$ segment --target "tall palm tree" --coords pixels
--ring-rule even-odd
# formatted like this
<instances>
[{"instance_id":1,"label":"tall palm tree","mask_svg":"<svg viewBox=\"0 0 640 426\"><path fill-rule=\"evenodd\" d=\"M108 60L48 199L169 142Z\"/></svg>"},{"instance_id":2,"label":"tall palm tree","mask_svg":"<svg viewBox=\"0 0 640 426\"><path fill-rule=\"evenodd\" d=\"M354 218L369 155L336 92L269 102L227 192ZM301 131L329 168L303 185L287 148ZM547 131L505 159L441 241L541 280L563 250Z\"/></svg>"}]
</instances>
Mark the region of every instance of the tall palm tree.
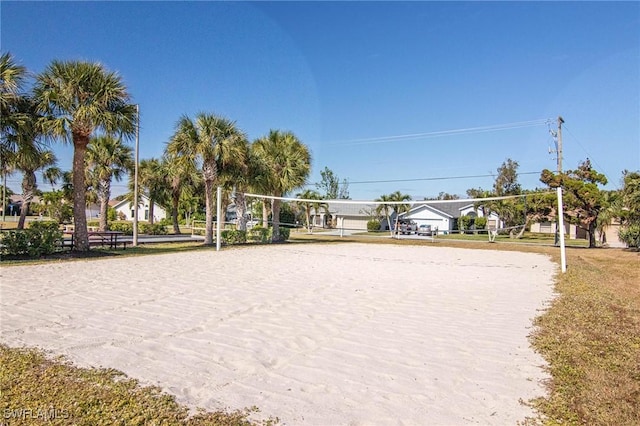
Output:
<instances>
[{"instance_id":1,"label":"tall palm tree","mask_svg":"<svg viewBox=\"0 0 640 426\"><path fill-rule=\"evenodd\" d=\"M87 164L89 172L95 186L100 204L99 227L99 231L106 231L108 226L107 221L107 211L111 193L111 186L112 178L119 182L124 175L132 170L134 166L133 150L119 139L109 136L99 136L92 139L87 151Z\"/></svg>"},{"instance_id":2,"label":"tall palm tree","mask_svg":"<svg viewBox=\"0 0 640 426\"><path fill-rule=\"evenodd\" d=\"M22 101L23 97L22 92L27 75L26 68L16 63L9 52L0 55L0 173L2 173L3 181L2 207L3 215L6 208L7 191L6 184L6 176L14 170L13 165L13 157L15 153L17 144L16 138L19 133L15 128L23 122L23 117L19 110L19 105Z\"/></svg>"},{"instance_id":3,"label":"tall palm tree","mask_svg":"<svg viewBox=\"0 0 640 426\"><path fill-rule=\"evenodd\" d=\"M8 158L8 164L15 170L21 171L23 175L22 184L23 199L20 217L17 228L23 230L30 204L37 188L36 177L36 171L43 171L44 178L53 183L60 176L61 172L55 165L57 160L53 152L47 149L42 142L43 132L40 118L31 99L26 96L22 96L13 104L13 111L21 116L20 120L12 123L13 131L12 139L13 151Z\"/></svg>"},{"instance_id":4,"label":"tall palm tree","mask_svg":"<svg viewBox=\"0 0 640 426\"><path fill-rule=\"evenodd\" d=\"M74 240L74 251L89 251L89 245L85 209L86 200L85 191L85 158L91 135L97 130L110 134L118 134L123 137L131 137L134 133L136 122L136 110L135 105L130 104L130 97L120 75L107 70L102 64L77 61L54 61L37 77L33 91L40 111L48 116L47 127L52 136L72 142L74 147L73 166L73 180Z\"/></svg>"},{"instance_id":5,"label":"tall palm tree","mask_svg":"<svg viewBox=\"0 0 640 426\"><path fill-rule=\"evenodd\" d=\"M379 204L376 208L376 214L380 215L382 214L386 217L387 221L387 226L389 227L390 235L393 236L393 228L392 230L390 219L391 205L387 204ZM384 203L392 201L389 195L383 194L379 198L375 199L376 202L380 202Z\"/></svg>"},{"instance_id":6,"label":"tall palm tree","mask_svg":"<svg viewBox=\"0 0 640 426\"><path fill-rule=\"evenodd\" d=\"M171 154L184 156L201 168L205 189L205 207L206 211L205 244L209 245L213 244L213 223L214 187L219 181L220 169L243 159L237 158L243 154L238 148L238 140L245 138L244 134L237 128L235 122L226 118L206 113L200 113L193 119L184 115L177 124L175 132L166 150Z\"/></svg>"},{"instance_id":7,"label":"tall palm tree","mask_svg":"<svg viewBox=\"0 0 640 426\"><path fill-rule=\"evenodd\" d=\"M154 224L154 209L156 204L165 204L169 197L167 183L166 170L164 162L160 159L155 158L141 160L139 166L139 185L143 193L145 193L149 199L148 220L149 224ZM133 188L134 182L130 179L129 185L133 195ZM137 207L139 200L138 203L132 202Z\"/></svg>"},{"instance_id":8,"label":"tall palm tree","mask_svg":"<svg viewBox=\"0 0 640 426\"><path fill-rule=\"evenodd\" d=\"M183 194L190 195L193 193L194 186L197 182L198 178L197 172L193 164L189 161L185 157L165 152L162 161L164 168L166 181L170 194L172 210L171 214L172 218L172 225L175 234L181 234L178 218L180 203Z\"/></svg>"},{"instance_id":9,"label":"tall palm tree","mask_svg":"<svg viewBox=\"0 0 640 426\"><path fill-rule=\"evenodd\" d=\"M291 132L287 131L271 130L268 135L254 142L254 147L258 160L264 165L267 172L264 183L270 195L279 197L302 186L305 182L310 172L311 156L307 147ZM280 241L279 226L279 217L281 200L274 198L272 202L272 215L273 225L272 240L276 242Z\"/></svg>"}]
</instances>

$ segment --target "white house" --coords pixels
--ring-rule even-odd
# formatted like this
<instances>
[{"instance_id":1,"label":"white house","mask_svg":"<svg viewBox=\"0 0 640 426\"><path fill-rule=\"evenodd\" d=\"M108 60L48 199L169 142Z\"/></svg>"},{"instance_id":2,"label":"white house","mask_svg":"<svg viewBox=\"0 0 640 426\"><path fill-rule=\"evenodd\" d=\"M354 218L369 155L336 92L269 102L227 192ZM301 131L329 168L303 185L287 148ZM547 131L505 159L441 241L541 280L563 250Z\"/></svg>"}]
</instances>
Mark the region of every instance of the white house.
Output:
<instances>
[{"instance_id":1,"label":"white house","mask_svg":"<svg viewBox=\"0 0 640 426\"><path fill-rule=\"evenodd\" d=\"M401 218L415 221L418 226L424 224L431 225L432 229L438 229L439 232L447 232L452 231L458 228L458 219L463 216L468 216L473 218L480 217L484 217L483 210L474 206L474 204L464 200L458 201L449 201L445 203L440 203L434 202L414 205L412 209L407 212L400 215ZM487 229L503 227L503 223L495 212L491 212L487 218L487 224Z\"/></svg>"},{"instance_id":2,"label":"white house","mask_svg":"<svg viewBox=\"0 0 640 426\"><path fill-rule=\"evenodd\" d=\"M427 201L416 205L409 211L400 215L401 218L414 220L418 225L429 224L433 229L437 228L441 232L447 232L457 229L458 218L462 216L483 217L482 209L475 209L474 204L464 200L443 203L431 203ZM312 216L312 226L354 230L366 230L368 221L375 216L376 204L344 204L327 199L328 213L322 208ZM503 223L496 213L492 212L487 219L487 227L502 227ZM384 217L381 224L382 230L389 229ZM390 216L392 229L395 221L395 213Z\"/></svg>"},{"instance_id":3,"label":"white house","mask_svg":"<svg viewBox=\"0 0 640 426\"><path fill-rule=\"evenodd\" d=\"M117 217L126 220L133 220L135 212L133 205L129 200L123 200L119 201L113 200L109 204L116 210ZM150 216L149 207L149 198L144 195L140 195L140 199L141 201L138 207L138 221L149 221ZM153 216L154 222L167 218L167 210L162 206L154 202L153 209Z\"/></svg>"}]
</instances>

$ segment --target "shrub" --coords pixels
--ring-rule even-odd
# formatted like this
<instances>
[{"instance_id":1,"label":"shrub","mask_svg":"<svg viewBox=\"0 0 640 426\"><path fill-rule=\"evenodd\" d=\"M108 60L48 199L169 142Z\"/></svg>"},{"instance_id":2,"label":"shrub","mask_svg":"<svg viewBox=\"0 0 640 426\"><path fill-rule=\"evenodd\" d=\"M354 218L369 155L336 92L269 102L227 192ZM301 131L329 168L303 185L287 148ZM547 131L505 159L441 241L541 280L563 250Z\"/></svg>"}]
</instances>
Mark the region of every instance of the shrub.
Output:
<instances>
[{"instance_id":1,"label":"shrub","mask_svg":"<svg viewBox=\"0 0 640 426\"><path fill-rule=\"evenodd\" d=\"M479 230L481 229L485 229L487 224L487 218L485 217L476 217L474 223L475 229Z\"/></svg>"},{"instance_id":2,"label":"shrub","mask_svg":"<svg viewBox=\"0 0 640 426\"><path fill-rule=\"evenodd\" d=\"M458 227L460 231L465 231L470 229L471 228L472 220L474 219L469 216L461 216L458 220Z\"/></svg>"},{"instance_id":3,"label":"shrub","mask_svg":"<svg viewBox=\"0 0 640 426\"><path fill-rule=\"evenodd\" d=\"M221 233L221 237L222 241L226 244L241 244L246 243L247 239L247 231L233 230L223 230Z\"/></svg>"},{"instance_id":4,"label":"shrub","mask_svg":"<svg viewBox=\"0 0 640 426\"><path fill-rule=\"evenodd\" d=\"M150 224L148 223L138 223L138 229L140 233L150 235L166 235L168 232L165 226L159 223Z\"/></svg>"},{"instance_id":5,"label":"shrub","mask_svg":"<svg viewBox=\"0 0 640 426\"><path fill-rule=\"evenodd\" d=\"M379 220L375 219L372 219L367 222L367 231L371 232L380 231L380 228L381 224Z\"/></svg>"},{"instance_id":6,"label":"shrub","mask_svg":"<svg viewBox=\"0 0 640 426\"><path fill-rule=\"evenodd\" d=\"M265 243L269 241L271 233L270 230L259 225L252 227L248 232L248 239L249 241Z\"/></svg>"},{"instance_id":7,"label":"shrub","mask_svg":"<svg viewBox=\"0 0 640 426\"><path fill-rule=\"evenodd\" d=\"M117 221L109 223L109 229L113 231L118 231L122 232L126 235L133 235L133 225L131 222L125 221Z\"/></svg>"},{"instance_id":8,"label":"shrub","mask_svg":"<svg viewBox=\"0 0 640 426\"><path fill-rule=\"evenodd\" d=\"M279 229L281 240L284 241L288 240L290 236L290 232L291 228L287 228L281 228Z\"/></svg>"},{"instance_id":9,"label":"shrub","mask_svg":"<svg viewBox=\"0 0 640 426\"><path fill-rule=\"evenodd\" d=\"M99 220L88 220L87 223L87 227L99 227Z\"/></svg>"},{"instance_id":10,"label":"shrub","mask_svg":"<svg viewBox=\"0 0 640 426\"><path fill-rule=\"evenodd\" d=\"M38 257L42 255L51 254L55 252L61 247L62 233L59 228L57 222L41 221L30 223L29 228L22 230L12 230L2 234L1 245L2 254L7 255L27 255L31 257Z\"/></svg>"},{"instance_id":11,"label":"shrub","mask_svg":"<svg viewBox=\"0 0 640 426\"><path fill-rule=\"evenodd\" d=\"M633 247L640 248L640 224L632 224L625 227L621 227L618 232L618 237L619 235L620 240L627 244L628 247Z\"/></svg>"}]
</instances>

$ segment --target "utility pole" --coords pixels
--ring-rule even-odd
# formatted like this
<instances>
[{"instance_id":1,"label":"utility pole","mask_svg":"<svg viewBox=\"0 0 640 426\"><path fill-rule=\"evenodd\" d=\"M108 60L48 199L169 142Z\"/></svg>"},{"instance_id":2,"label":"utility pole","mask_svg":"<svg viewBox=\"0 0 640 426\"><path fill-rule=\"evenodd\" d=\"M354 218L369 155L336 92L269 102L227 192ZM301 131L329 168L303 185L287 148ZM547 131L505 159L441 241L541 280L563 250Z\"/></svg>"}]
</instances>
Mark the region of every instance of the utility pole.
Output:
<instances>
[{"instance_id":1,"label":"utility pole","mask_svg":"<svg viewBox=\"0 0 640 426\"><path fill-rule=\"evenodd\" d=\"M139 130L140 126L139 117L139 106L140 105L136 104L136 132L135 155L134 182L134 200L133 202L134 206L133 229L133 239L132 244L134 247L138 246L138 211L139 207L138 200L138 180L139 146Z\"/></svg>"},{"instance_id":2,"label":"utility pole","mask_svg":"<svg viewBox=\"0 0 640 426\"><path fill-rule=\"evenodd\" d=\"M557 156L557 172L562 174L562 124L565 122L561 116L558 116L557 121L558 125L556 150Z\"/></svg>"},{"instance_id":3,"label":"utility pole","mask_svg":"<svg viewBox=\"0 0 640 426\"><path fill-rule=\"evenodd\" d=\"M561 255L561 269L562 273L566 272L566 256L564 236L565 232L564 225L563 208L562 187L561 185L557 187L558 210L558 216L559 240ZM561 116L558 116L557 147L556 145L557 160L558 174L562 174L562 125L564 121Z\"/></svg>"}]
</instances>

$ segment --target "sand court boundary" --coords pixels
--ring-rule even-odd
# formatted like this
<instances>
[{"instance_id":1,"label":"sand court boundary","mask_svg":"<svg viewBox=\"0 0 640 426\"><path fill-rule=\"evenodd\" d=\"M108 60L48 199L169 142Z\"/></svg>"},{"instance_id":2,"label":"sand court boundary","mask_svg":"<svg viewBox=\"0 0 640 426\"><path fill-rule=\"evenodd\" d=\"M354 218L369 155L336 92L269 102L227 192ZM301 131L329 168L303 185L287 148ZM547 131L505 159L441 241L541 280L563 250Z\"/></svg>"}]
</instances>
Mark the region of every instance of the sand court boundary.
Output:
<instances>
[{"instance_id":1,"label":"sand court boundary","mask_svg":"<svg viewBox=\"0 0 640 426\"><path fill-rule=\"evenodd\" d=\"M534 320L553 298L553 277L558 267L545 255L426 246L404 246L350 243L346 244L285 244L234 249L7 267L1 269L0 300L2 342L10 346L36 346L67 357L77 365L115 368L145 384L157 385L190 406L208 409L260 407L260 415L277 417L287 425L426 424L515 424L534 413L520 402L543 394L544 360L531 349L527 338Z\"/></svg>"}]
</instances>

